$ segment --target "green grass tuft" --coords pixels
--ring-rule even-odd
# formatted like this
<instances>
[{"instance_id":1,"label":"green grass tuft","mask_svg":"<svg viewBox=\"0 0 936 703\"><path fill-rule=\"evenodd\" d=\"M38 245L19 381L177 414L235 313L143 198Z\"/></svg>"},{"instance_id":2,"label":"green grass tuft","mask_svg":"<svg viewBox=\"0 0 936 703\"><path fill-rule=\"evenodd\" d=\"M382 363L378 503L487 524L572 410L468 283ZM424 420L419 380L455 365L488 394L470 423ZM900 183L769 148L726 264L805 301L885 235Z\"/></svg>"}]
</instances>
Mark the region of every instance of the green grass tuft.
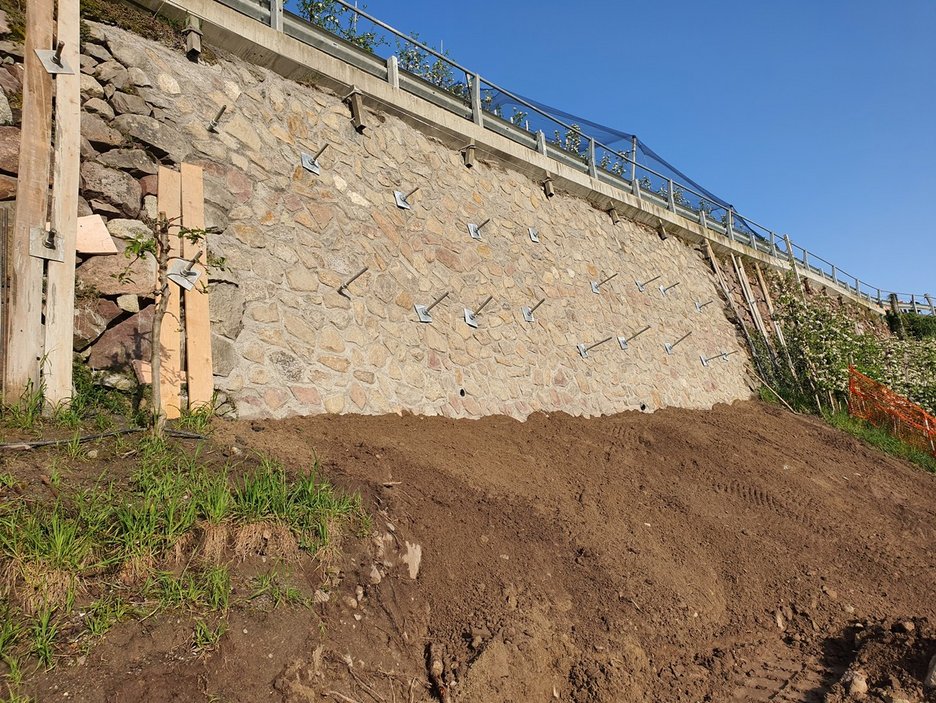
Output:
<instances>
[{"instance_id":1,"label":"green grass tuft","mask_svg":"<svg viewBox=\"0 0 936 703\"><path fill-rule=\"evenodd\" d=\"M872 446L888 454L911 462L931 472L936 473L936 458L926 452L906 443L895 437L886 430L873 426L865 421L851 416L845 411L835 413L824 413L823 417L829 424L854 436Z\"/></svg>"}]
</instances>

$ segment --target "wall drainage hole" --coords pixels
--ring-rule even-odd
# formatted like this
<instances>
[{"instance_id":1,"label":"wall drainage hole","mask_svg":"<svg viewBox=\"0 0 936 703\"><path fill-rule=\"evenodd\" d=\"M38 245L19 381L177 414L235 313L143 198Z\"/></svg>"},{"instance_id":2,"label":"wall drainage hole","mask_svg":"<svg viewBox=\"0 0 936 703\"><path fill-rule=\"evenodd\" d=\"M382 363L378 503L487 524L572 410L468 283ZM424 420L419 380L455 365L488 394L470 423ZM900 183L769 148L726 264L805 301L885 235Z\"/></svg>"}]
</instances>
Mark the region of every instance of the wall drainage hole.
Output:
<instances>
[{"instance_id":1,"label":"wall drainage hole","mask_svg":"<svg viewBox=\"0 0 936 703\"><path fill-rule=\"evenodd\" d=\"M465 397L466 396L466 392L464 388L460 388L462 389L459 389L459 394L461 397Z\"/></svg>"},{"instance_id":2,"label":"wall drainage hole","mask_svg":"<svg viewBox=\"0 0 936 703\"><path fill-rule=\"evenodd\" d=\"M646 411L647 409L647 408L646 404L642 403L640 405L640 410L642 411Z\"/></svg>"}]
</instances>

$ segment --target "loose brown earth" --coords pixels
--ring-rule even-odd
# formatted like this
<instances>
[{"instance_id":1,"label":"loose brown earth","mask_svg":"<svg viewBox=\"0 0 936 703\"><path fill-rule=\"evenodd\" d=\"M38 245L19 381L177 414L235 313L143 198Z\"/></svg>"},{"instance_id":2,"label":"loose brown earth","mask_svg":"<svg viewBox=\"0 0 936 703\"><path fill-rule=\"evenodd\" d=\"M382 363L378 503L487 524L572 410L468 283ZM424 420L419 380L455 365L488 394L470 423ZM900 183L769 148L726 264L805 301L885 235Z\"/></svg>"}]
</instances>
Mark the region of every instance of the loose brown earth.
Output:
<instances>
[{"instance_id":1,"label":"loose brown earth","mask_svg":"<svg viewBox=\"0 0 936 703\"><path fill-rule=\"evenodd\" d=\"M500 417L471 421L409 416L331 416L264 422L221 423L212 438L219 451L260 451L299 468L320 457L326 476L344 488L360 491L375 517L373 535L362 541L345 536L341 580L328 602L314 608L230 613L230 628L215 653L193 656L185 615L121 624L83 659L62 663L30 685L40 701L377 701L381 703L440 700L472 702L569 701L583 703L630 701L804 701L845 700L839 678L864 655L873 702L881 690L903 691L909 701L922 701L921 670L936 648L926 629L934 619L936 477L879 453L816 420L750 401L703 412L675 409L591 419L537 413L523 423ZM873 623L916 618L916 635L891 636Z\"/></svg>"}]
</instances>

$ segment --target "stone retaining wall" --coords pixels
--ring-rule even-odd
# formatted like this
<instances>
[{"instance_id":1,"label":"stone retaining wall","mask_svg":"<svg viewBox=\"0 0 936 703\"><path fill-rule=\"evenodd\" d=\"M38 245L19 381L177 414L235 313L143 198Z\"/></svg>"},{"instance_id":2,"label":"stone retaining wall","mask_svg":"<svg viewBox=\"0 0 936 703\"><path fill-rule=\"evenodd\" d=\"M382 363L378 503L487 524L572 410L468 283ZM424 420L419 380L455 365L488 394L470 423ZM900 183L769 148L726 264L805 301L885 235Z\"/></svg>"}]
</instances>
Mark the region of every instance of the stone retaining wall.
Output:
<instances>
[{"instance_id":1,"label":"stone retaining wall","mask_svg":"<svg viewBox=\"0 0 936 703\"><path fill-rule=\"evenodd\" d=\"M354 132L341 97L319 87L298 84L235 59L195 65L179 53L116 28L94 25L83 51L83 211L103 214L118 245L138 227L141 210L155 215L155 164L197 163L205 168L207 224L224 230L208 242L213 254L227 258L227 270L213 273L211 299L216 386L245 417L337 412L381 413L398 411L471 417L499 413L522 417L537 409L592 415L636 408L703 407L748 396L746 353L703 367L698 357L742 348L701 254L672 237L663 242L653 231L624 219L617 225L585 201L562 193L547 200L539 183L482 158L467 170L460 154L389 115L369 112L364 135ZM93 367L120 369L145 352L150 294L144 285L121 287L110 276L119 258L92 257L78 266L79 281L86 293L79 306L82 351ZM581 360L575 345L633 333L648 324L653 327L622 352L614 339ZM413 304L426 304L447 290L451 293L433 312L434 324L417 323ZM314 153L327 142L320 176L301 168L300 151ZM410 212L396 208L392 191L418 188ZM462 309L475 307L492 294L475 330L465 324ZM524 322L519 309L545 297L533 324ZM364 265L370 268L343 296L335 289ZM469 238L466 226L489 218L480 242ZM613 273L619 274L595 295L588 284ZM216 134L207 126L224 104L228 107ZM662 346L692 332L669 356ZM642 293L634 281L662 276ZM656 286L680 282L665 297ZM695 301L718 300L697 313ZM540 243L530 241L529 227L538 229ZM151 281L145 263L137 281Z\"/></svg>"}]
</instances>

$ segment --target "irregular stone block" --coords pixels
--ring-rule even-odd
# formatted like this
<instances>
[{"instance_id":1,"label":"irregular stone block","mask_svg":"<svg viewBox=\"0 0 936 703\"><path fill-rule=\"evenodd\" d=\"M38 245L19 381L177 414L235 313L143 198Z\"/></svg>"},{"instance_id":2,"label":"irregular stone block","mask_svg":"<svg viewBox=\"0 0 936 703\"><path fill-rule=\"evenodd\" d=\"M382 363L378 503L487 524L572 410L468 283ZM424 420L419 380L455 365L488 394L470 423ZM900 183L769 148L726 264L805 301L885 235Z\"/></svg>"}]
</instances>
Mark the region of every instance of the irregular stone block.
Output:
<instances>
[{"instance_id":1,"label":"irregular stone block","mask_svg":"<svg viewBox=\"0 0 936 703\"><path fill-rule=\"evenodd\" d=\"M75 306L74 317L73 342L75 351L81 351L97 340L111 322L121 314L120 308L111 301L101 298L93 298L91 299L78 299Z\"/></svg>"},{"instance_id":2,"label":"irregular stone block","mask_svg":"<svg viewBox=\"0 0 936 703\"><path fill-rule=\"evenodd\" d=\"M96 115L105 120L112 120L115 115L113 108L106 102L102 99L98 98L91 98L84 103L83 107L86 112Z\"/></svg>"},{"instance_id":3,"label":"irregular stone block","mask_svg":"<svg viewBox=\"0 0 936 703\"><path fill-rule=\"evenodd\" d=\"M84 195L98 198L112 205L127 215L135 216L139 213L142 194L141 188L136 179L126 173L92 162L85 162L81 168L81 178Z\"/></svg>"},{"instance_id":4,"label":"irregular stone block","mask_svg":"<svg viewBox=\"0 0 936 703\"><path fill-rule=\"evenodd\" d=\"M129 172L135 176L156 175L159 166L143 149L113 149L99 156L96 161L107 166Z\"/></svg>"},{"instance_id":5,"label":"irregular stone block","mask_svg":"<svg viewBox=\"0 0 936 703\"><path fill-rule=\"evenodd\" d=\"M243 327L243 320L245 305L245 298L239 286L228 282L215 282L209 286L209 306L211 322L214 329L230 339L236 339Z\"/></svg>"},{"instance_id":6,"label":"irregular stone block","mask_svg":"<svg viewBox=\"0 0 936 703\"><path fill-rule=\"evenodd\" d=\"M18 166L20 142L20 128L9 126L0 127L0 171L12 175L16 175L18 171Z\"/></svg>"},{"instance_id":7,"label":"irregular stone block","mask_svg":"<svg viewBox=\"0 0 936 703\"><path fill-rule=\"evenodd\" d=\"M81 290L109 296L131 294L149 298L154 297L157 269L155 259L149 255L135 262L128 268L130 261L125 254L126 246L123 240L115 239L114 242L118 250L118 255L101 255L91 256L76 269L76 279ZM129 273L129 280L120 281L120 276L125 273Z\"/></svg>"},{"instance_id":8,"label":"irregular stone block","mask_svg":"<svg viewBox=\"0 0 936 703\"><path fill-rule=\"evenodd\" d=\"M123 114L115 118L112 124L117 130L152 149L156 157L168 157L176 163L181 163L190 152L191 148L182 134L173 128L161 123L154 118L143 115Z\"/></svg>"},{"instance_id":9,"label":"irregular stone block","mask_svg":"<svg viewBox=\"0 0 936 703\"><path fill-rule=\"evenodd\" d=\"M115 146L119 146L123 144L125 140L122 134L116 130L108 126L99 116L84 111L81 116L81 135L88 140L91 145L97 148L107 149Z\"/></svg>"},{"instance_id":10,"label":"irregular stone block","mask_svg":"<svg viewBox=\"0 0 936 703\"><path fill-rule=\"evenodd\" d=\"M154 305L150 305L140 312L106 330L90 348L88 362L92 369L130 369L131 362L135 360L149 361L151 356L152 329Z\"/></svg>"},{"instance_id":11,"label":"irregular stone block","mask_svg":"<svg viewBox=\"0 0 936 703\"><path fill-rule=\"evenodd\" d=\"M137 114L147 116L151 114L151 109L147 103L140 97L117 91L110 99L112 106L117 114Z\"/></svg>"}]
</instances>

